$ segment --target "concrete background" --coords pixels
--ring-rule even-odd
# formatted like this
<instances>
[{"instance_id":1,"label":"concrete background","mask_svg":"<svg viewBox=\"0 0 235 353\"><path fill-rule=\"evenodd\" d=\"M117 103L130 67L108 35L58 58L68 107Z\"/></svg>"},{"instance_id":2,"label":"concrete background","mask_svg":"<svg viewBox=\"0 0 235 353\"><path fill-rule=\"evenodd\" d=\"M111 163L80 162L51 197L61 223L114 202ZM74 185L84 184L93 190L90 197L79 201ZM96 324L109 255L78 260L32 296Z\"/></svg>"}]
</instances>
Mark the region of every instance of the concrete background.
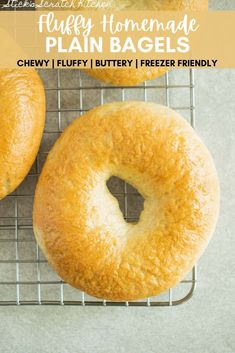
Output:
<instances>
[{"instance_id":1,"label":"concrete background","mask_svg":"<svg viewBox=\"0 0 235 353\"><path fill-rule=\"evenodd\" d=\"M235 345L234 329L235 317L235 302L234 298L235 282L234 240L235 224L234 219L235 197L235 183L234 179L235 171L235 90L234 86L235 70L228 69L212 70L196 70L196 100L197 130L213 154L221 182L221 210L219 220L215 234L207 250L199 262L199 284L194 296L190 301L177 307L155 308L67 307L34 307L0 307L0 352L57 353L77 352L82 353L112 353L117 352L154 353L158 352L167 353L235 353ZM211 1L211 8L226 8L234 9L235 1Z\"/></svg>"}]
</instances>

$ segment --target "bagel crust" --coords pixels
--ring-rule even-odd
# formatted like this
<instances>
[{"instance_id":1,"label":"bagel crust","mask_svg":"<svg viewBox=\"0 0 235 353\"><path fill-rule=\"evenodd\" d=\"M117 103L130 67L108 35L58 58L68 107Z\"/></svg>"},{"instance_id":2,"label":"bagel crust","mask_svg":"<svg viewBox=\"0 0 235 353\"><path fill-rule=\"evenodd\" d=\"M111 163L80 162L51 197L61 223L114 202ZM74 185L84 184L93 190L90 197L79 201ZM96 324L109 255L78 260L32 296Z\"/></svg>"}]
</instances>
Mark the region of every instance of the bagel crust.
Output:
<instances>
[{"instance_id":1,"label":"bagel crust","mask_svg":"<svg viewBox=\"0 0 235 353\"><path fill-rule=\"evenodd\" d=\"M101 10L109 9L120 10L139 10L143 11L152 10L152 11L156 10L160 11L163 10L172 11L176 10L180 11L187 10L207 10L208 6L208 0L112 0L107 8L101 8ZM44 10L42 9L51 10L59 10L58 6L54 6L59 2L56 0L50 0L49 4L48 6L45 7L41 6L42 3L41 0L35 0L35 4L40 7L35 8L38 10ZM83 2L79 1L80 6L76 9L79 11L83 9L90 10L90 11L94 10L98 10L99 8L93 5L89 4L89 1L85 0ZM77 8L66 7L61 9L64 10L73 11ZM51 4L53 5L49 6Z\"/></svg>"},{"instance_id":2,"label":"bagel crust","mask_svg":"<svg viewBox=\"0 0 235 353\"><path fill-rule=\"evenodd\" d=\"M151 80L164 74L169 70L166 68L160 68L156 67L148 68L143 67L138 69L132 68L121 68L117 69L113 68L101 69L86 69L85 72L89 75L95 78L104 82L109 83L120 86L133 86L143 82L147 80ZM208 0L143 0L139 1L135 0L114 0L111 2L113 10L125 10L158 11L198 11L207 10L208 6ZM84 7L85 10L89 8Z\"/></svg>"},{"instance_id":3,"label":"bagel crust","mask_svg":"<svg viewBox=\"0 0 235 353\"><path fill-rule=\"evenodd\" d=\"M39 244L50 263L65 281L93 296L113 300L133 300L156 295L170 288L183 279L196 262L204 250L214 230L219 210L219 184L214 164L210 154L193 129L180 115L169 108L151 103L137 102L118 102L105 105L94 109L77 119L65 130L50 152L37 185L33 215L35 235ZM145 197L144 209L137 224L126 223L119 208L116 198L111 195L105 183L112 176L116 176L125 180L136 188Z\"/></svg>"},{"instance_id":4,"label":"bagel crust","mask_svg":"<svg viewBox=\"0 0 235 353\"><path fill-rule=\"evenodd\" d=\"M84 69L84 72L100 81L113 84L117 86L134 86L138 84L147 80L151 80L155 78L159 77L166 73L169 70L163 67L159 68L153 67L146 68L142 67L137 69L133 68L125 68L91 69Z\"/></svg>"},{"instance_id":5,"label":"bagel crust","mask_svg":"<svg viewBox=\"0 0 235 353\"><path fill-rule=\"evenodd\" d=\"M27 69L1 69L0 72L0 200L13 191L22 181L29 171L36 157L41 139L43 131L45 119L45 99L43 86L39 77L35 70Z\"/></svg>"}]
</instances>

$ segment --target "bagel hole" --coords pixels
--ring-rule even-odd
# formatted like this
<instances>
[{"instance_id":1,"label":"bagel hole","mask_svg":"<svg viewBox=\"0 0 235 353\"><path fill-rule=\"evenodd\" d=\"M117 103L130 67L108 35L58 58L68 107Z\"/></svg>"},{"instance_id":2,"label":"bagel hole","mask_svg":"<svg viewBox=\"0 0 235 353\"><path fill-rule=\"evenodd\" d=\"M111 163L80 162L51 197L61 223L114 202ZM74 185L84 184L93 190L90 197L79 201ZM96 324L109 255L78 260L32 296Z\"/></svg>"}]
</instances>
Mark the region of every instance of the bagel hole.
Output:
<instances>
[{"instance_id":1,"label":"bagel hole","mask_svg":"<svg viewBox=\"0 0 235 353\"><path fill-rule=\"evenodd\" d=\"M128 223L138 223L141 214L144 208L144 199L142 195L138 191L138 190L124 180L115 176L111 176L107 181L106 184L109 191L117 200L124 219Z\"/></svg>"}]
</instances>

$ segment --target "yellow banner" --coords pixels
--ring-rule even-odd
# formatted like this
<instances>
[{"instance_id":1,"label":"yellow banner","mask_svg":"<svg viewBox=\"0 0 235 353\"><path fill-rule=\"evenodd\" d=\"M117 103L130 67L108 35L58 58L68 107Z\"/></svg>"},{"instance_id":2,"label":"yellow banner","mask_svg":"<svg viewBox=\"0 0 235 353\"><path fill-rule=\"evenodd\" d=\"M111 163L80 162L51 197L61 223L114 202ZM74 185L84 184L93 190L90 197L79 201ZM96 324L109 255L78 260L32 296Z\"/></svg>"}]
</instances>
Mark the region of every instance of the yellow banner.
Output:
<instances>
[{"instance_id":1,"label":"yellow banner","mask_svg":"<svg viewBox=\"0 0 235 353\"><path fill-rule=\"evenodd\" d=\"M26 67L59 68L142 67L164 66L169 67L235 67L235 55L234 34L235 12L206 12L133 11L97 11L93 12L87 11L79 12L57 11L53 12L47 11L5 11L0 13L0 68Z\"/></svg>"}]
</instances>

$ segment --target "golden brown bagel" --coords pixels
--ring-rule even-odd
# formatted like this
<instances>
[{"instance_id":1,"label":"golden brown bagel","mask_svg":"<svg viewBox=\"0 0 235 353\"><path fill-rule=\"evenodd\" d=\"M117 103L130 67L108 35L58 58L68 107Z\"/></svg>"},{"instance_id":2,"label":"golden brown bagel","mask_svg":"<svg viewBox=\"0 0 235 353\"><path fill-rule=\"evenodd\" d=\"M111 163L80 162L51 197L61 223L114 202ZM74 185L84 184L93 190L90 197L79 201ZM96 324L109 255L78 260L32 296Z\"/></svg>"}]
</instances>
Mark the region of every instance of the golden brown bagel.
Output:
<instances>
[{"instance_id":1,"label":"golden brown bagel","mask_svg":"<svg viewBox=\"0 0 235 353\"><path fill-rule=\"evenodd\" d=\"M121 68L99 69L85 69L84 72L100 81L113 84L117 86L133 86L138 84L147 80L151 80L160 76L166 73L169 70L163 67L162 68L150 67L146 68L142 67L137 69L133 68Z\"/></svg>"},{"instance_id":2,"label":"golden brown bagel","mask_svg":"<svg viewBox=\"0 0 235 353\"><path fill-rule=\"evenodd\" d=\"M22 181L29 171L35 159L41 139L45 120L45 101L43 85L36 71L25 69L1 69L0 72L0 200L13 191Z\"/></svg>"},{"instance_id":3,"label":"golden brown bagel","mask_svg":"<svg viewBox=\"0 0 235 353\"><path fill-rule=\"evenodd\" d=\"M89 75L99 80L116 85L127 86L132 86L142 82L146 80L150 80L158 77L162 75L169 70L166 68L158 68L154 67L150 68L143 68L145 67L137 69L132 68L128 69L114 69L88 69L84 71L89 74ZM206 10L208 6L208 0L144 0L140 1L134 0L115 0L111 2L113 10L153 10L157 11L192 10Z\"/></svg>"},{"instance_id":4,"label":"golden brown bagel","mask_svg":"<svg viewBox=\"0 0 235 353\"><path fill-rule=\"evenodd\" d=\"M208 0L113 0L110 2L112 9L117 10L140 10L145 11L152 10L165 11L163 10L169 11L198 10L206 10L208 6Z\"/></svg>"},{"instance_id":5,"label":"golden brown bagel","mask_svg":"<svg viewBox=\"0 0 235 353\"><path fill-rule=\"evenodd\" d=\"M176 10L180 11L187 10L206 10L208 7L208 0L110 0L112 1L106 0L106 6L101 9L128 10L156 10L160 11L163 10L172 11ZM82 5L81 1L74 1L75 7L67 7L59 8L57 4L59 4L59 0L50 0L47 4L53 4L57 6L46 6L48 7L38 6L43 2L40 0L35 0L35 4L37 5L37 10L66 10L70 11L86 9L91 10L100 9L95 6L95 1L92 7L90 1L84 0ZM77 7L79 3L81 6ZM98 0L96 4L99 4Z\"/></svg>"},{"instance_id":6,"label":"golden brown bagel","mask_svg":"<svg viewBox=\"0 0 235 353\"><path fill-rule=\"evenodd\" d=\"M166 107L151 103L137 102L125 102L108 104L94 109L72 123L57 141L49 155L39 180L36 191L33 216L35 236L44 253L54 268L65 281L91 295L112 300L131 300L156 295L173 286L183 278L196 262L204 250L215 228L219 206L219 184L215 168L210 153L191 127L179 114ZM128 224L124 220L116 199L110 194L105 183L112 176L117 176L132 184L145 198L144 209L137 224Z\"/></svg>"}]
</instances>

